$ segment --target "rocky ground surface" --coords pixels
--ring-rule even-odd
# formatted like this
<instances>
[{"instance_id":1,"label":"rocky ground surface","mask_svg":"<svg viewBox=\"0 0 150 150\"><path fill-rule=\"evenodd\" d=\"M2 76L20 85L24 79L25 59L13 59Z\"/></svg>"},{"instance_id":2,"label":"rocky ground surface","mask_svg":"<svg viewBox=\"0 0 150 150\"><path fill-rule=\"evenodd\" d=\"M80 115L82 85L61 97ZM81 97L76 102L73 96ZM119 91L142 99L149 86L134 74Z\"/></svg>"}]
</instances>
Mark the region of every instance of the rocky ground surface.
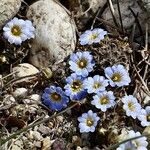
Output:
<instances>
[{"instance_id":1,"label":"rocky ground surface","mask_svg":"<svg viewBox=\"0 0 150 150\"><path fill-rule=\"evenodd\" d=\"M76 51L91 51L96 63L93 74L98 72L102 73L105 67L120 63L124 65L128 68L132 81L130 86L121 89L117 88L114 91L115 95L119 98L126 93L135 95L139 100L143 107L150 105L150 84L149 80L150 70L150 55L149 45L150 39L148 35L150 35L150 0L119 0L119 5L117 0L108 1L106 0L62 0L58 1L54 0L1 0L0 3L0 89L0 142L15 133L39 121L57 113L48 108L42 103L41 96L45 88L50 85L55 84L63 87L65 79L70 73L68 62L70 54ZM118 138L122 131L132 127L142 133L146 129L142 127L138 121L131 118L127 118L119 107L117 107L104 113L94 108L87 102L90 98L89 95L82 104L80 103L70 110L51 119L22 132L16 137L10 140L1 146L1 150L82 150L103 150L117 142ZM6 23L15 16L19 18L31 20L36 30L36 38L23 42L20 47L9 43L3 36L3 28ZM101 117L103 123L98 124L97 130L93 133L85 133L81 134L79 131L77 118L83 113L90 109L94 109ZM107 30L109 34L100 44L81 46L78 39L82 32L89 29L97 28L98 27ZM69 106L74 102L70 102Z\"/></svg>"}]
</instances>

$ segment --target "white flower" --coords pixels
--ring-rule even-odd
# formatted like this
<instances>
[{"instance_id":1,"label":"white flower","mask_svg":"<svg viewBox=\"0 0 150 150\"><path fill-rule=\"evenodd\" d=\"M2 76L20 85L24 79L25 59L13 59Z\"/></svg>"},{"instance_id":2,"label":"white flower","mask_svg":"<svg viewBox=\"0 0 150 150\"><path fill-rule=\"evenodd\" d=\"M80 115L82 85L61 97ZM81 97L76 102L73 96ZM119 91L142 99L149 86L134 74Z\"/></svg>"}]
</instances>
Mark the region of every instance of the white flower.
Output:
<instances>
[{"instance_id":1,"label":"white flower","mask_svg":"<svg viewBox=\"0 0 150 150\"><path fill-rule=\"evenodd\" d=\"M90 104L95 105L96 108L101 109L104 113L107 109L108 108L109 108L115 105L115 100L114 102L115 98L112 91L107 91L109 92L105 91L103 92L97 93L97 95L93 96L93 101L90 102L92 103Z\"/></svg>"},{"instance_id":2,"label":"white flower","mask_svg":"<svg viewBox=\"0 0 150 150\"><path fill-rule=\"evenodd\" d=\"M93 43L98 43L102 40L103 40L105 35L107 35L107 31L103 31L105 30L98 28L94 28L96 29L90 30L85 31L80 37L79 40L81 45L84 45L89 44L89 45Z\"/></svg>"},{"instance_id":3,"label":"white flower","mask_svg":"<svg viewBox=\"0 0 150 150\"><path fill-rule=\"evenodd\" d=\"M141 110L141 112L138 116L138 118L141 122L141 124L143 127L148 126L150 126L150 106L145 107L147 108Z\"/></svg>"},{"instance_id":4,"label":"white flower","mask_svg":"<svg viewBox=\"0 0 150 150\"><path fill-rule=\"evenodd\" d=\"M70 68L71 70L75 72L78 76L87 77L89 73L90 72L92 71L95 64L93 61L93 56L89 53L91 52L84 51L86 52L81 52L73 53L70 57L70 62L69 60Z\"/></svg>"},{"instance_id":5,"label":"white flower","mask_svg":"<svg viewBox=\"0 0 150 150\"><path fill-rule=\"evenodd\" d=\"M124 102L123 108L126 112L126 115L129 116L133 117L135 119L140 112L141 110L141 106L138 102L136 98L131 95L127 96L124 96L122 99L123 104Z\"/></svg>"},{"instance_id":6,"label":"white flower","mask_svg":"<svg viewBox=\"0 0 150 150\"><path fill-rule=\"evenodd\" d=\"M130 85L128 84L132 81L131 80L129 76L128 72L123 65L113 65L115 66L105 68L104 72L105 72L106 77L108 78L111 86L113 87L117 85L119 87L126 85Z\"/></svg>"},{"instance_id":7,"label":"white flower","mask_svg":"<svg viewBox=\"0 0 150 150\"><path fill-rule=\"evenodd\" d=\"M88 77L84 82L84 88L87 89L88 94L89 93L96 93L100 92L105 91L106 87L107 85L108 87L108 80L107 80L102 76L96 75L92 78L93 77Z\"/></svg>"},{"instance_id":8,"label":"white flower","mask_svg":"<svg viewBox=\"0 0 150 150\"><path fill-rule=\"evenodd\" d=\"M22 42L28 39L33 38L34 38L34 35L35 29L32 24L31 21L27 20L25 21L21 19L15 18L13 19L6 24L3 29L4 32L3 35L5 39L9 39L7 40L12 44L21 45Z\"/></svg>"},{"instance_id":9,"label":"white flower","mask_svg":"<svg viewBox=\"0 0 150 150\"><path fill-rule=\"evenodd\" d=\"M135 139L120 145L116 150L147 150L148 142L146 140L148 139L145 137L141 137L136 139ZM140 132L136 132L132 130L130 130L126 136L125 134L125 139L123 140L125 140L136 137L141 136L141 133Z\"/></svg>"},{"instance_id":10,"label":"white flower","mask_svg":"<svg viewBox=\"0 0 150 150\"><path fill-rule=\"evenodd\" d=\"M130 142L126 142L126 143L120 145L116 150L136 150L136 148L134 144Z\"/></svg>"},{"instance_id":11,"label":"white flower","mask_svg":"<svg viewBox=\"0 0 150 150\"><path fill-rule=\"evenodd\" d=\"M147 150L147 148L146 148L148 144L147 140L146 142L147 138L145 137L140 137L142 138L137 138L137 139L130 141L135 145L136 149L137 150ZM128 136L129 138L138 137L136 136L141 136L141 133L139 132L135 132L132 130L127 133L129 133Z\"/></svg>"},{"instance_id":12,"label":"white flower","mask_svg":"<svg viewBox=\"0 0 150 150\"><path fill-rule=\"evenodd\" d=\"M78 121L80 122L79 125L80 131L81 133L86 132L94 132L95 130L96 125L97 127L97 123L100 119L95 112L94 114L92 110L90 110L86 113L83 113L82 116L78 117Z\"/></svg>"}]
</instances>

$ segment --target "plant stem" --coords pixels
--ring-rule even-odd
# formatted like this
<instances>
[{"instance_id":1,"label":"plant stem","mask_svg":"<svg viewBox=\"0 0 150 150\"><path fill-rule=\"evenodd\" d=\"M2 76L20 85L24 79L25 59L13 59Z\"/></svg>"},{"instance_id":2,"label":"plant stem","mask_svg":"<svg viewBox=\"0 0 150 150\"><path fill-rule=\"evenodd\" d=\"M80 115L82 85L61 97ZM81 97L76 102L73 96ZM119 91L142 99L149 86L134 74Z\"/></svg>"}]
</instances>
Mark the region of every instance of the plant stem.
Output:
<instances>
[{"instance_id":1,"label":"plant stem","mask_svg":"<svg viewBox=\"0 0 150 150\"><path fill-rule=\"evenodd\" d=\"M49 121L49 120L54 118L62 114L76 106L78 103L76 103L74 104L60 112L49 117L39 121L26 127L27 128L24 128L16 132L5 139L3 139L0 141L0 145L2 145L6 143L8 141L14 138L16 138L16 136L30 129L31 128L32 128L42 123Z\"/></svg>"}]
</instances>

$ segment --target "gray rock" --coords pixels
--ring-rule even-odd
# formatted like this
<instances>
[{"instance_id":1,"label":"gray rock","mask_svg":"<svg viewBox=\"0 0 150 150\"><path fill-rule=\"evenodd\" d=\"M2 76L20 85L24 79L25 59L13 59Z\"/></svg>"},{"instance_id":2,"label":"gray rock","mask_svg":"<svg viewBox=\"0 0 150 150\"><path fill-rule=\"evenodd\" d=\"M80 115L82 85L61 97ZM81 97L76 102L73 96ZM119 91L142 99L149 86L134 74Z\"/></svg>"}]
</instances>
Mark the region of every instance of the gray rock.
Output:
<instances>
[{"instance_id":1,"label":"gray rock","mask_svg":"<svg viewBox=\"0 0 150 150\"><path fill-rule=\"evenodd\" d=\"M27 13L27 17L31 20L33 20L33 23L36 27L36 37L33 41L31 50L30 55L30 62L34 65L38 67L46 67L55 63L63 61L65 57L67 57L70 53L74 51L76 42L76 39L75 26L73 21L66 10L60 5L52 0L39 0L30 6L28 11Z\"/></svg>"},{"instance_id":2,"label":"gray rock","mask_svg":"<svg viewBox=\"0 0 150 150\"><path fill-rule=\"evenodd\" d=\"M122 18L123 25L124 29L128 31L129 32L131 32L133 25L135 21L135 18L133 14L129 8L130 7L137 16L138 13L138 19L141 26L144 32L145 30L145 23L148 22L148 18L147 14L141 7L137 2L137 1L126 0L122 0L118 2L120 2L120 7ZM108 23L109 21L109 24L115 25L115 23L114 23L112 15L110 11L110 8L108 8L104 11L103 16L103 17ZM117 4L114 4L113 6L115 11L114 12L116 18L118 23L120 24L119 14L118 11ZM111 32L112 32L112 28L109 28L111 27L106 25L108 30ZM135 33L138 34L139 34L139 30L137 26L136 29ZM149 28L149 32L150 34L150 30Z\"/></svg>"},{"instance_id":3,"label":"gray rock","mask_svg":"<svg viewBox=\"0 0 150 150\"><path fill-rule=\"evenodd\" d=\"M7 21L15 16L19 10L21 5L21 0L0 0L0 28L1 30L2 26L4 26Z\"/></svg>"}]
</instances>

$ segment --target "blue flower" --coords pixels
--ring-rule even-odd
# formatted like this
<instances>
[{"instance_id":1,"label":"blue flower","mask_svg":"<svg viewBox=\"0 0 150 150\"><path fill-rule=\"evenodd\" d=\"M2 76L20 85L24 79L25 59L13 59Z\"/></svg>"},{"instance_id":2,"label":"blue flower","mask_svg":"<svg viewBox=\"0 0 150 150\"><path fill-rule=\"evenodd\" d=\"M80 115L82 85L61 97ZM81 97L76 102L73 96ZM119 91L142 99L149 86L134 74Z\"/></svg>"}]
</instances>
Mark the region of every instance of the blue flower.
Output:
<instances>
[{"instance_id":1,"label":"blue flower","mask_svg":"<svg viewBox=\"0 0 150 150\"><path fill-rule=\"evenodd\" d=\"M100 119L95 112L94 114L92 110L90 110L86 113L83 113L82 116L78 117L78 121L80 122L79 125L80 131L81 133L86 132L94 132L95 130L96 125L97 127L97 123Z\"/></svg>"},{"instance_id":2,"label":"blue flower","mask_svg":"<svg viewBox=\"0 0 150 150\"><path fill-rule=\"evenodd\" d=\"M6 24L3 29L4 33L3 34L4 38L8 40L11 44L21 45L22 42L35 37L35 28L33 26L31 21L27 20L25 20L19 19L15 17Z\"/></svg>"},{"instance_id":3,"label":"blue flower","mask_svg":"<svg viewBox=\"0 0 150 150\"><path fill-rule=\"evenodd\" d=\"M146 126L150 126L150 106L145 107L147 108L140 110L142 111L138 114L138 118L141 122L141 124L144 128Z\"/></svg>"},{"instance_id":4,"label":"blue flower","mask_svg":"<svg viewBox=\"0 0 150 150\"><path fill-rule=\"evenodd\" d=\"M113 87L117 85L119 87L129 85L129 84L131 81L130 76L129 78L129 74L128 72L123 65L113 65L115 66L105 68L104 72L105 72L106 77L108 78L111 86Z\"/></svg>"},{"instance_id":5,"label":"blue flower","mask_svg":"<svg viewBox=\"0 0 150 150\"><path fill-rule=\"evenodd\" d=\"M94 96L93 97L93 101L90 102L92 103L90 104L95 105L96 108L101 109L101 111L105 112L107 109L115 105L116 101L115 103L115 98L112 91L107 91L109 92L105 91L104 92L100 92L98 93Z\"/></svg>"},{"instance_id":6,"label":"blue flower","mask_svg":"<svg viewBox=\"0 0 150 150\"><path fill-rule=\"evenodd\" d=\"M66 80L67 83L64 88L65 90L65 94L70 97L71 100L81 100L85 98L87 94L87 92L84 88L83 85L84 78L80 77L82 76L78 76L74 73L72 74L70 75L72 76L67 77Z\"/></svg>"},{"instance_id":7,"label":"blue flower","mask_svg":"<svg viewBox=\"0 0 150 150\"><path fill-rule=\"evenodd\" d=\"M43 103L53 110L60 110L65 107L66 107L68 102L69 102L69 98L67 97L62 89L63 88L53 86L49 86L51 87L45 88L43 95L42 94Z\"/></svg>"},{"instance_id":8,"label":"blue flower","mask_svg":"<svg viewBox=\"0 0 150 150\"><path fill-rule=\"evenodd\" d=\"M90 45L94 43L98 43L102 40L103 40L105 35L107 35L107 31L102 30L104 29L98 28L96 28L92 30L88 30L83 33L80 37L79 40L81 45L86 45L86 44Z\"/></svg>"},{"instance_id":9,"label":"blue flower","mask_svg":"<svg viewBox=\"0 0 150 150\"><path fill-rule=\"evenodd\" d=\"M70 62L69 60L70 68L70 69L78 75L80 76L87 77L90 71L91 72L93 70L93 66L96 64L93 62L93 56L89 53L91 52L76 52L78 53L73 53L70 57Z\"/></svg>"},{"instance_id":10,"label":"blue flower","mask_svg":"<svg viewBox=\"0 0 150 150\"><path fill-rule=\"evenodd\" d=\"M98 28L96 28L92 30L87 30L80 36L79 40L81 45L86 45L86 44L90 45L94 43L98 43L102 40L104 39L105 35L107 35L107 31L103 31L105 30Z\"/></svg>"},{"instance_id":11,"label":"blue flower","mask_svg":"<svg viewBox=\"0 0 150 150\"><path fill-rule=\"evenodd\" d=\"M89 78L85 79L84 84L84 88L88 90L86 91L89 93L96 93L100 92L105 91L105 90L108 85L108 80L107 80L102 76L96 75L92 78L93 77L87 77Z\"/></svg>"},{"instance_id":12,"label":"blue flower","mask_svg":"<svg viewBox=\"0 0 150 150\"><path fill-rule=\"evenodd\" d=\"M135 119L140 114L142 109L141 110L141 105L140 105L135 97L132 96L134 95L127 95L129 96L124 96L122 99L123 104L124 102L123 108L126 112L126 115L129 116L130 116Z\"/></svg>"}]
</instances>

